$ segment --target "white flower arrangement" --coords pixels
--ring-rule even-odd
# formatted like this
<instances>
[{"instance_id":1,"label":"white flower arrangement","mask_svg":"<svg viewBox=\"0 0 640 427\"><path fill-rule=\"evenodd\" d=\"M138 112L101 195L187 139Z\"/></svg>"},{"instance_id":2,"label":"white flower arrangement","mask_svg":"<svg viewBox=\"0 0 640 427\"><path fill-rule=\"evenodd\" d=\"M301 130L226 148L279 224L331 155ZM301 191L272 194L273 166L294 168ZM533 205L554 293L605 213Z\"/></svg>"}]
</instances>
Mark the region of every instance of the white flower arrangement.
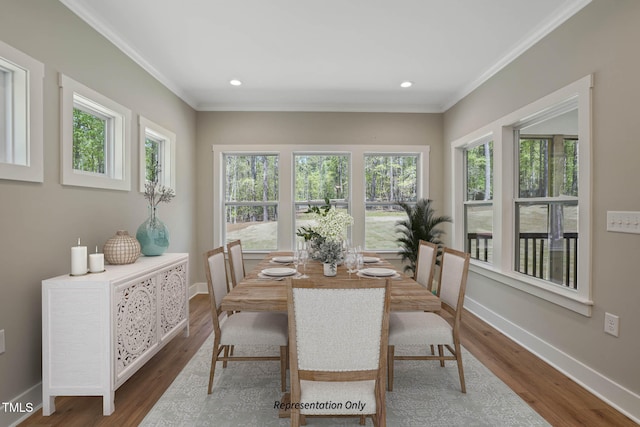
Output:
<instances>
[{"instance_id":1,"label":"white flower arrangement","mask_svg":"<svg viewBox=\"0 0 640 427\"><path fill-rule=\"evenodd\" d=\"M339 211L333 207L328 210L324 216L319 216L317 219L317 226L313 228L317 233L319 235L328 241L339 242L343 241L346 236L346 227L352 225L354 221L352 216L345 212Z\"/></svg>"}]
</instances>

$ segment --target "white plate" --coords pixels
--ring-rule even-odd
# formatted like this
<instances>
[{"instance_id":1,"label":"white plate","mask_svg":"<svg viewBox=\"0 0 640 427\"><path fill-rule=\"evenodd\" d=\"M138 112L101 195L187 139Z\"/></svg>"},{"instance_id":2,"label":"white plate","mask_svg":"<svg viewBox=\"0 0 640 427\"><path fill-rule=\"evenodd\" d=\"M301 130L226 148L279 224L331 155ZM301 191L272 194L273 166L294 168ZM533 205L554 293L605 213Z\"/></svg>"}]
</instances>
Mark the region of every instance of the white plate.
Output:
<instances>
[{"instance_id":1,"label":"white plate","mask_svg":"<svg viewBox=\"0 0 640 427\"><path fill-rule=\"evenodd\" d=\"M273 262L287 264L285 263L290 263L293 261L293 257L291 256L274 256L272 259Z\"/></svg>"},{"instance_id":2,"label":"white plate","mask_svg":"<svg viewBox=\"0 0 640 427\"><path fill-rule=\"evenodd\" d=\"M264 269L260 272L265 276L278 277L282 277L294 275L296 272L296 270L292 268L278 267L280 268L270 268Z\"/></svg>"},{"instance_id":3,"label":"white plate","mask_svg":"<svg viewBox=\"0 0 640 427\"><path fill-rule=\"evenodd\" d=\"M377 277L388 277L396 275L396 271L392 269L384 268L366 268L359 271L363 274L363 275Z\"/></svg>"},{"instance_id":4,"label":"white plate","mask_svg":"<svg viewBox=\"0 0 640 427\"><path fill-rule=\"evenodd\" d=\"M380 261L380 258L376 257L366 256L363 257L363 262L366 263L376 263Z\"/></svg>"}]
</instances>

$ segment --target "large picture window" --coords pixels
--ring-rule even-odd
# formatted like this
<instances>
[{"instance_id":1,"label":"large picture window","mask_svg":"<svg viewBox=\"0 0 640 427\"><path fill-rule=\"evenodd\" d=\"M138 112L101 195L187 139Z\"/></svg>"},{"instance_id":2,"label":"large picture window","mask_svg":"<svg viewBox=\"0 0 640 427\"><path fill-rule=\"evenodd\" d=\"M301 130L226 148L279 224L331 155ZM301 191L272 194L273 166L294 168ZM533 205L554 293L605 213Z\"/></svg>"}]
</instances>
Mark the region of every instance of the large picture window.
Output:
<instances>
[{"instance_id":1,"label":"large picture window","mask_svg":"<svg viewBox=\"0 0 640 427\"><path fill-rule=\"evenodd\" d=\"M295 212L294 231L301 227L310 225L312 221L311 216L305 212L312 206L324 206L326 198L339 210L349 211L350 177L350 155L342 153L294 153L294 200Z\"/></svg>"},{"instance_id":2,"label":"large picture window","mask_svg":"<svg viewBox=\"0 0 640 427\"><path fill-rule=\"evenodd\" d=\"M355 221L348 231L349 243L381 252L397 253L398 247L395 241L395 221L404 218L404 213L397 210L396 202L401 201L415 203L418 198L428 197L428 182L429 146L396 146L394 153L372 152L367 145L327 145L320 151L318 145L269 145L269 152L259 145L214 145L214 178L213 205L221 208L214 210L213 234L214 245L222 245L232 240L241 239L246 252L264 252L274 250L290 250L299 238L296 233L300 227L310 224L311 218L306 212L310 206L323 206L327 197L332 206L350 213Z\"/></svg>"},{"instance_id":3,"label":"large picture window","mask_svg":"<svg viewBox=\"0 0 640 427\"><path fill-rule=\"evenodd\" d=\"M243 249L251 251L262 250L274 250L278 248L278 211L279 189L279 158L277 154L224 154L224 199L225 237L224 244L238 239L242 239Z\"/></svg>"},{"instance_id":4,"label":"large picture window","mask_svg":"<svg viewBox=\"0 0 640 427\"><path fill-rule=\"evenodd\" d=\"M405 211L398 205L399 201L411 205L415 205L419 192L418 172L419 168L419 156L415 154L380 154L372 153L365 156L365 248L372 250L382 250L397 249L399 246L397 242L396 223L407 218Z\"/></svg>"},{"instance_id":5,"label":"large picture window","mask_svg":"<svg viewBox=\"0 0 640 427\"><path fill-rule=\"evenodd\" d=\"M587 76L498 120L453 143L453 184L456 200L454 212L454 240L456 245L466 248L473 256L471 271L532 294L587 316L591 315L590 237L590 176L591 95L592 77ZM458 173L465 179L457 180Z\"/></svg>"}]
</instances>

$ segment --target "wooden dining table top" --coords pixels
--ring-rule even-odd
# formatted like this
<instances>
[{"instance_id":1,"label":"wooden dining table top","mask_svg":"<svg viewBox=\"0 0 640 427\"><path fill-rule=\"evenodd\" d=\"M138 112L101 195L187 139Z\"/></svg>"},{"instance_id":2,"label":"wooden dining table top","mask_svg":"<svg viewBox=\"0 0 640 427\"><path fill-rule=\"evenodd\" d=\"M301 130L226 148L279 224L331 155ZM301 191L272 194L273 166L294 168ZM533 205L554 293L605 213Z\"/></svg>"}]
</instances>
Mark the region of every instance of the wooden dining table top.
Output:
<instances>
[{"instance_id":1,"label":"wooden dining table top","mask_svg":"<svg viewBox=\"0 0 640 427\"><path fill-rule=\"evenodd\" d=\"M272 261L274 256L291 256L292 252L271 252L251 271L246 273L245 278L222 299L221 306L222 311L287 311L286 280L273 280L259 276L263 269L273 267L283 266ZM391 278L390 310L395 311L439 311L441 307L440 299L410 277L398 271L397 277ZM304 271L308 277L320 284L325 283L329 284L338 279L346 279L350 277L346 267L342 265L337 266L337 275L333 277L323 276L323 264L314 260L309 260L304 270L301 264L298 269L300 273ZM387 268L395 268L386 260L380 257L380 261L374 264L366 264L366 267ZM354 272L351 276L352 280L361 278Z\"/></svg>"}]
</instances>

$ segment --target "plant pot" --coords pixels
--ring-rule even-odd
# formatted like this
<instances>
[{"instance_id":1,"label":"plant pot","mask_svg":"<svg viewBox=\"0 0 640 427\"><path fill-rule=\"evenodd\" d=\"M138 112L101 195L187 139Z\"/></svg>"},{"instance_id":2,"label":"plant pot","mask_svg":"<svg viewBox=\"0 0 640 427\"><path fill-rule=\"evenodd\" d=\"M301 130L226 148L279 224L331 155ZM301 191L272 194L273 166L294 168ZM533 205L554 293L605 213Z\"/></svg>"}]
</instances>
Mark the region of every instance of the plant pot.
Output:
<instances>
[{"instance_id":1,"label":"plant pot","mask_svg":"<svg viewBox=\"0 0 640 427\"><path fill-rule=\"evenodd\" d=\"M336 276L337 272L337 265L329 263L323 263L323 270L324 276L329 276L327 277Z\"/></svg>"}]
</instances>

